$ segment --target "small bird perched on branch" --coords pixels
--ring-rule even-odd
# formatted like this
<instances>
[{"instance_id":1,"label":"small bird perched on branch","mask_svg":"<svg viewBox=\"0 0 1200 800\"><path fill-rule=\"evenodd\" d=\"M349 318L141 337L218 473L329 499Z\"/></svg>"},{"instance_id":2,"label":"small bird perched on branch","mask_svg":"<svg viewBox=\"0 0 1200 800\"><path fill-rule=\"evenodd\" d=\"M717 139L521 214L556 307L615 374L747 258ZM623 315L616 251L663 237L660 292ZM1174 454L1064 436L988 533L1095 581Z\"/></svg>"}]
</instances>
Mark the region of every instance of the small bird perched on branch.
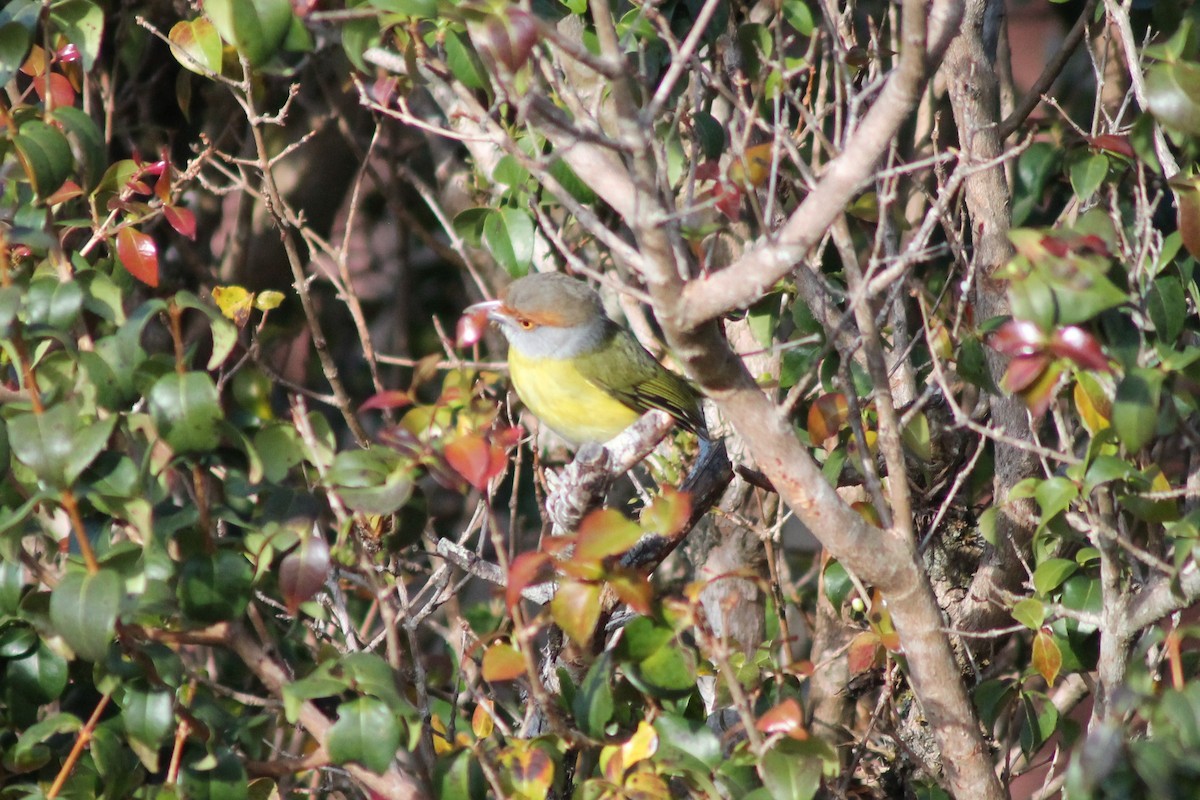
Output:
<instances>
[{"instance_id":1,"label":"small bird perched on branch","mask_svg":"<svg viewBox=\"0 0 1200 800\"><path fill-rule=\"evenodd\" d=\"M540 421L572 445L611 440L651 408L667 412L681 426L708 441L708 435L696 390L686 380L662 366L626 329L609 318L605 313L599 294L584 282L559 273L538 273L521 278L509 285L502 299L482 302L469 307L466 313L484 313L498 325L510 344L508 359L512 383L524 404Z\"/></svg>"}]
</instances>

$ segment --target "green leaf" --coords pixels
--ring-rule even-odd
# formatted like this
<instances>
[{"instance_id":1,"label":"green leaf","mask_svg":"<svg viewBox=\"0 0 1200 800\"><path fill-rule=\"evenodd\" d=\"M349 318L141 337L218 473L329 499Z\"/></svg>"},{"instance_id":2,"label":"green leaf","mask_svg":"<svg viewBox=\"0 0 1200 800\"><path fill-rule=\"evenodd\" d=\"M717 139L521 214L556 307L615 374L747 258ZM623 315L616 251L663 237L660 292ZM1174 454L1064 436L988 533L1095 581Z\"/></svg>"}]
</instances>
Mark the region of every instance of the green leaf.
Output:
<instances>
[{"instance_id":1,"label":"green leaf","mask_svg":"<svg viewBox=\"0 0 1200 800\"><path fill-rule=\"evenodd\" d=\"M762 775L764 784L773 797L797 800L808 800L815 796L820 786L823 773L823 758L816 754L822 749L822 743L817 739L801 742L783 738L762 757Z\"/></svg>"},{"instance_id":2,"label":"green leaf","mask_svg":"<svg viewBox=\"0 0 1200 800\"><path fill-rule=\"evenodd\" d=\"M641 661L627 668L630 680L642 691L655 697L665 699L686 696L695 688L697 679L695 661L693 656L679 647L672 644L663 647Z\"/></svg>"},{"instance_id":3,"label":"green leaf","mask_svg":"<svg viewBox=\"0 0 1200 800\"><path fill-rule=\"evenodd\" d=\"M19 159L36 194L43 199L56 191L71 174L74 166L70 145L65 135L55 127L39 120L33 119L22 124L12 142Z\"/></svg>"},{"instance_id":4,"label":"green leaf","mask_svg":"<svg viewBox=\"0 0 1200 800\"><path fill-rule=\"evenodd\" d=\"M290 0L204 0L203 9L224 41L232 45L246 56L252 66L261 67L273 58L283 45L292 23L293 15Z\"/></svg>"},{"instance_id":5,"label":"green leaf","mask_svg":"<svg viewBox=\"0 0 1200 800\"><path fill-rule=\"evenodd\" d=\"M224 317L218 308L212 304L204 302L190 292L182 291L176 294L174 300L178 306L199 311L208 318L213 342L212 352L206 366L207 370L217 370L228 357L237 343L238 335L237 327L228 319Z\"/></svg>"},{"instance_id":6,"label":"green leaf","mask_svg":"<svg viewBox=\"0 0 1200 800\"><path fill-rule=\"evenodd\" d=\"M5 757L6 767L11 764L21 771L29 771L38 768L49 761L49 753L42 743L56 735L75 733L82 728L82 721L70 714L59 712L31 725L21 733L15 746Z\"/></svg>"},{"instance_id":7,"label":"green leaf","mask_svg":"<svg viewBox=\"0 0 1200 800\"><path fill-rule=\"evenodd\" d=\"M671 714L663 714L655 720L654 725L659 734L660 748L667 752L672 750L697 760L709 770L714 770L722 763L723 755L721 744L715 733L699 720L693 720Z\"/></svg>"},{"instance_id":8,"label":"green leaf","mask_svg":"<svg viewBox=\"0 0 1200 800\"><path fill-rule=\"evenodd\" d=\"M1102 612L1102 592L1099 579L1083 574L1074 574L1063 583L1061 602L1065 608L1098 615ZM1065 622L1068 632L1077 632L1085 637L1098 630L1096 625L1068 618Z\"/></svg>"},{"instance_id":9,"label":"green leaf","mask_svg":"<svg viewBox=\"0 0 1200 800\"><path fill-rule=\"evenodd\" d=\"M60 281L56 278L37 278L29 284L26 297L26 309L29 325L45 325L62 330L69 329L74 323L83 305L84 295L82 287L74 280Z\"/></svg>"},{"instance_id":10,"label":"green leaf","mask_svg":"<svg viewBox=\"0 0 1200 800\"><path fill-rule=\"evenodd\" d=\"M114 570L101 570L93 574L76 571L69 571L50 594L50 620L55 630L79 656L91 661L103 661L112 640L123 594L121 579Z\"/></svg>"},{"instance_id":11,"label":"green leaf","mask_svg":"<svg viewBox=\"0 0 1200 800\"><path fill-rule=\"evenodd\" d=\"M1033 598L1026 598L1015 604L1011 612L1014 619L1032 630L1040 629L1045 619L1045 608L1042 602Z\"/></svg>"},{"instance_id":12,"label":"green leaf","mask_svg":"<svg viewBox=\"0 0 1200 800\"><path fill-rule=\"evenodd\" d=\"M192 72L203 75L221 73L223 56L223 48L220 36L216 28L209 19L201 17L193 20L183 20L175 24L169 31L168 38L172 46L172 53L181 65Z\"/></svg>"},{"instance_id":13,"label":"green leaf","mask_svg":"<svg viewBox=\"0 0 1200 800\"><path fill-rule=\"evenodd\" d=\"M188 372L183 374L171 373L164 375L155 382L147 396L150 413L164 441L177 453L199 453L213 451L220 443L220 423L223 417L215 385L206 373Z\"/></svg>"},{"instance_id":14,"label":"green leaf","mask_svg":"<svg viewBox=\"0 0 1200 800\"><path fill-rule=\"evenodd\" d=\"M1129 462L1111 455L1098 455L1088 468L1083 484L1083 496L1089 496L1096 487L1115 480L1126 480L1136 473L1134 466Z\"/></svg>"},{"instance_id":15,"label":"green leaf","mask_svg":"<svg viewBox=\"0 0 1200 800\"><path fill-rule=\"evenodd\" d=\"M157 750L174 728L174 692L164 688L150 688L140 681L125 683L116 699L122 710L121 721L127 735L155 756Z\"/></svg>"},{"instance_id":16,"label":"green leaf","mask_svg":"<svg viewBox=\"0 0 1200 800\"><path fill-rule=\"evenodd\" d=\"M1200 134L1200 66L1184 62L1154 64L1147 70L1145 78L1145 91L1147 104L1151 115L1164 125L1178 131L1193 135Z\"/></svg>"},{"instance_id":17,"label":"green leaf","mask_svg":"<svg viewBox=\"0 0 1200 800\"><path fill-rule=\"evenodd\" d=\"M1096 153L1088 155L1072 164L1070 171L1070 180L1076 196L1080 201L1086 201L1091 198L1099 188L1107 175L1109 163L1105 155Z\"/></svg>"},{"instance_id":18,"label":"green leaf","mask_svg":"<svg viewBox=\"0 0 1200 800\"><path fill-rule=\"evenodd\" d=\"M1074 483L1066 478L1056 476L1039 482L1035 491L1034 496L1042 512L1042 526L1058 513L1067 509L1078 496L1078 489Z\"/></svg>"},{"instance_id":19,"label":"green leaf","mask_svg":"<svg viewBox=\"0 0 1200 800\"><path fill-rule=\"evenodd\" d=\"M58 699L66 688L69 678L67 661L38 638L31 628L20 626L12 630L26 631L33 636L34 646L27 649L21 657L4 656L8 659L4 680L6 689L33 703L46 704Z\"/></svg>"},{"instance_id":20,"label":"green leaf","mask_svg":"<svg viewBox=\"0 0 1200 800\"><path fill-rule=\"evenodd\" d=\"M82 415L74 403L63 403L51 407L41 414L27 413L14 416L8 423L9 443L16 458L29 467L40 480L58 488L71 485L104 448L118 420L116 416L95 420Z\"/></svg>"},{"instance_id":21,"label":"green leaf","mask_svg":"<svg viewBox=\"0 0 1200 800\"><path fill-rule=\"evenodd\" d=\"M184 613L193 621L206 624L239 618L245 611L249 602L253 577L253 571L250 563L241 553L230 550L220 550L213 554L194 556L185 562L180 572L176 593Z\"/></svg>"},{"instance_id":22,"label":"green leaf","mask_svg":"<svg viewBox=\"0 0 1200 800\"><path fill-rule=\"evenodd\" d=\"M451 29L445 32L446 63L454 77L467 88L479 90L491 90L485 67L474 49L462 33Z\"/></svg>"},{"instance_id":23,"label":"green leaf","mask_svg":"<svg viewBox=\"0 0 1200 800\"><path fill-rule=\"evenodd\" d=\"M785 19L801 36L810 37L815 27L812 13L807 4L804 0L784 0L781 8Z\"/></svg>"},{"instance_id":24,"label":"green leaf","mask_svg":"<svg viewBox=\"0 0 1200 800\"><path fill-rule=\"evenodd\" d=\"M597 196L587 183L577 175L565 160L556 158L551 162L547 172L578 202L587 206L595 204Z\"/></svg>"},{"instance_id":25,"label":"green leaf","mask_svg":"<svg viewBox=\"0 0 1200 800\"><path fill-rule=\"evenodd\" d=\"M997 679L992 679L983 682L976 686L973 692L974 701L981 720L986 729L991 730L1006 708L1006 701L1012 696L1012 687L1009 682Z\"/></svg>"},{"instance_id":26,"label":"green leaf","mask_svg":"<svg viewBox=\"0 0 1200 800\"><path fill-rule=\"evenodd\" d=\"M1074 560L1061 558L1051 558L1037 566L1034 572L1033 581L1035 589L1039 595L1046 596L1055 589L1069 576L1078 570L1078 566Z\"/></svg>"},{"instance_id":27,"label":"green leaf","mask_svg":"<svg viewBox=\"0 0 1200 800\"><path fill-rule=\"evenodd\" d=\"M390 765L400 745L401 729L397 719L386 704L374 698L362 697L341 704L338 708L338 719L329 730L326 746L331 761L337 765L355 761L377 773L383 773Z\"/></svg>"},{"instance_id":28,"label":"green leaf","mask_svg":"<svg viewBox=\"0 0 1200 800\"><path fill-rule=\"evenodd\" d=\"M535 235L533 220L529 213L521 209L507 207L491 211L485 219L483 227L483 240L499 265L514 278L527 274L532 260Z\"/></svg>"},{"instance_id":29,"label":"green leaf","mask_svg":"<svg viewBox=\"0 0 1200 800\"><path fill-rule=\"evenodd\" d=\"M356 510L374 514L390 514L402 507L412 495L413 483L410 465L396 451L381 446L373 445L365 450L351 450L338 453L326 477L330 485L348 506Z\"/></svg>"},{"instance_id":30,"label":"green leaf","mask_svg":"<svg viewBox=\"0 0 1200 800\"><path fill-rule=\"evenodd\" d=\"M242 761L235 753L224 747L218 747L215 758L209 757L190 764L183 770L181 785L183 790L182 796L190 800L246 800L248 796L247 777Z\"/></svg>"},{"instance_id":31,"label":"green leaf","mask_svg":"<svg viewBox=\"0 0 1200 800\"><path fill-rule=\"evenodd\" d=\"M1135 367L1130 370L1118 386L1113 406L1112 422L1117 434L1129 453L1136 453L1151 440L1155 433L1159 412L1163 374L1155 369Z\"/></svg>"},{"instance_id":32,"label":"green leaf","mask_svg":"<svg viewBox=\"0 0 1200 800\"><path fill-rule=\"evenodd\" d=\"M1175 343L1183 329L1187 314L1187 298L1182 284L1178 278L1172 275L1166 275L1156 280L1146 298L1147 310L1158 334L1160 342Z\"/></svg>"},{"instance_id":33,"label":"green leaf","mask_svg":"<svg viewBox=\"0 0 1200 800\"><path fill-rule=\"evenodd\" d=\"M854 589L854 585L845 567L838 560L830 560L825 568L823 578L825 593L835 611L839 612L846 599Z\"/></svg>"},{"instance_id":34,"label":"green leaf","mask_svg":"<svg viewBox=\"0 0 1200 800\"><path fill-rule=\"evenodd\" d=\"M54 107L52 119L61 125L76 155L80 157L83 170L81 176L81 184L84 189L90 189L97 185L107 165L107 150L102 133L97 125L87 113L80 109L68 106ZM76 276L78 280L82 276L77 272ZM94 276L104 273L93 272Z\"/></svg>"},{"instance_id":35,"label":"green leaf","mask_svg":"<svg viewBox=\"0 0 1200 800\"><path fill-rule=\"evenodd\" d=\"M603 739L606 726L613 715L614 707L613 695L610 680L613 667L610 654L606 653L594 662L574 696L572 703L572 709L577 723L583 732L595 739Z\"/></svg>"},{"instance_id":36,"label":"green leaf","mask_svg":"<svg viewBox=\"0 0 1200 800\"><path fill-rule=\"evenodd\" d=\"M483 247L484 225L488 217L493 213L493 209L486 207L474 207L463 210L456 215L452 224L455 233L469 245L473 247Z\"/></svg>"}]
</instances>

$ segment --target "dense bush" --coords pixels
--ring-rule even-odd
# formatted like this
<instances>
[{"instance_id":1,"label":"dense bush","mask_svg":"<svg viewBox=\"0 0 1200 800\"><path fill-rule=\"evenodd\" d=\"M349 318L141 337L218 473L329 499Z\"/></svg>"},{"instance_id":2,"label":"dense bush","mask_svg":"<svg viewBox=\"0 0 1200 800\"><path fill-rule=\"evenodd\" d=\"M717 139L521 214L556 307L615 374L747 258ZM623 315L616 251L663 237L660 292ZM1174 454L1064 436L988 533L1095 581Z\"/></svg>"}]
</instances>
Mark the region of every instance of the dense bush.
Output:
<instances>
[{"instance_id":1,"label":"dense bush","mask_svg":"<svg viewBox=\"0 0 1200 800\"><path fill-rule=\"evenodd\" d=\"M1003 67L1021 49L999 34L1000 0L745 4L533 2L207 0L199 3L10 0L0 11L0 470L0 770L3 797L676 797L1194 797L1200 780L1194 614L1200 482L1200 188L1200 31L1193 3L1079 3L1063 51L1033 88L1017 93ZM575 461L508 397L499 340L460 312L518 275L562 268L601 286L614 316L706 393L716 452L657 418ZM630 481L619 474L668 436ZM1075 76L1036 108L1061 70Z\"/></svg>"}]
</instances>

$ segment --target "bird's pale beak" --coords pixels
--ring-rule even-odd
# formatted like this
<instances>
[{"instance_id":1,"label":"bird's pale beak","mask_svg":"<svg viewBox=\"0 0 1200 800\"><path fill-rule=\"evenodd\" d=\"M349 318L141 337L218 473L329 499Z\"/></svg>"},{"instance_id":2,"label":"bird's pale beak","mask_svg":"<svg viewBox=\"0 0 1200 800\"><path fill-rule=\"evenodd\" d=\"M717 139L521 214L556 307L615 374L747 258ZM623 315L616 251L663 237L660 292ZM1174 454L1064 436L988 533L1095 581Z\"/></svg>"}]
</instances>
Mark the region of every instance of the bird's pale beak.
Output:
<instances>
[{"instance_id":1,"label":"bird's pale beak","mask_svg":"<svg viewBox=\"0 0 1200 800\"><path fill-rule=\"evenodd\" d=\"M486 314L489 319L496 319L496 312L504 303L500 300L487 300L471 305L465 309L464 314L475 316L482 314Z\"/></svg>"}]
</instances>

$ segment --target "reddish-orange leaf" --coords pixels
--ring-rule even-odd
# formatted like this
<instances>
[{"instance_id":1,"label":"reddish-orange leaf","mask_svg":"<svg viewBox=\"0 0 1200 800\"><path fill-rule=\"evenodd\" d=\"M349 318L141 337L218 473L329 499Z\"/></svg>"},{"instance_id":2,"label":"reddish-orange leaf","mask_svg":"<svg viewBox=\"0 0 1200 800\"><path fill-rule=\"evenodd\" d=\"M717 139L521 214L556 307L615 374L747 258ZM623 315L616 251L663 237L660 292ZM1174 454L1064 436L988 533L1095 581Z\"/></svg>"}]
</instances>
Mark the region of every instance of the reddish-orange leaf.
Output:
<instances>
[{"instance_id":1,"label":"reddish-orange leaf","mask_svg":"<svg viewBox=\"0 0 1200 800\"><path fill-rule=\"evenodd\" d=\"M76 98L76 93L69 80L65 75L55 72L51 72L38 77L34 82L35 89L40 99L45 102L48 96L52 98L52 102L55 107L63 107L74 106Z\"/></svg>"},{"instance_id":2,"label":"reddish-orange leaf","mask_svg":"<svg viewBox=\"0 0 1200 800\"><path fill-rule=\"evenodd\" d=\"M169 224L180 234L191 240L195 240L196 234L196 221L193 212L189 209L172 205L166 205L163 209L164 215Z\"/></svg>"},{"instance_id":3,"label":"reddish-orange leaf","mask_svg":"<svg viewBox=\"0 0 1200 800\"><path fill-rule=\"evenodd\" d=\"M800 704L793 698L787 698L761 716L757 721L755 727L760 731L769 735L774 734L782 734L798 740L804 740L808 738L808 734L803 725L803 714Z\"/></svg>"},{"instance_id":4,"label":"reddish-orange leaf","mask_svg":"<svg viewBox=\"0 0 1200 800\"><path fill-rule=\"evenodd\" d=\"M151 287L157 287L159 283L159 269L157 247L152 237L131 227L126 227L121 229L117 235L117 255L120 262L135 278Z\"/></svg>"},{"instance_id":5,"label":"reddish-orange leaf","mask_svg":"<svg viewBox=\"0 0 1200 800\"><path fill-rule=\"evenodd\" d=\"M465 434L445 445L443 452L448 464L471 485L481 491L485 490L491 478L502 473L508 463L503 450L493 447L486 439L476 434Z\"/></svg>"},{"instance_id":6,"label":"reddish-orange leaf","mask_svg":"<svg viewBox=\"0 0 1200 800\"><path fill-rule=\"evenodd\" d=\"M51 206L58 205L83 194L83 190L78 184L73 181L68 179L54 192L50 196L46 198L46 205Z\"/></svg>"},{"instance_id":7,"label":"reddish-orange leaf","mask_svg":"<svg viewBox=\"0 0 1200 800\"><path fill-rule=\"evenodd\" d=\"M510 610L519 602L522 592L529 586L549 580L553 576L552 563L551 557L544 553L536 551L529 551L517 556L510 565L506 583L506 605Z\"/></svg>"},{"instance_id":8,"label":"reddish-orange leaf","mask_svg":"<svg viewBox=\"0 0 1200 800\"><path fill-rule=\"evenodd\" d=\"M500 682L514 680L524 675L526 671L526 663L520 652L507 643L495 643L484 652L481 665L481 673L484 679L490 682Z\"/></svg>"},{"instance_id":9,"label":"reddish-orange leaf","mask_svg":"<svg viewBox=\"0 0 1200 800\"><path fill-rule=\"evenodd\" d=\"M849 415L849 406L846 396L841 393L828 393L817 398L809 409L808 416L808 429L810 440L813 444L822 444L837 436L838 432L848 423Z\"/></svg>"},{"instance_id":10,"label":"reddish-orange leaf","mask_svg":"<svg viewBox=\"0 0 1200 800\"><path fill-rule=\"evenodd\" d=\"M872 631L863 631L854 637L847 650L848 668L853 676L882 665L885 651L881 642L879 635Z\"/></svg>"},{"instance_id":11,"label":"reddish-orange leaf","mask_svg":"<svg viewBox=\"0 0 1200 800\"><path fill-rule=\"evenodd\" d=\"M1062 654L1057 644L1046 628L1035 634L1032 649L1032 666L1044 679L1049 686L1053 684L1062 666Z\"/></svg>"}]
</instances>

